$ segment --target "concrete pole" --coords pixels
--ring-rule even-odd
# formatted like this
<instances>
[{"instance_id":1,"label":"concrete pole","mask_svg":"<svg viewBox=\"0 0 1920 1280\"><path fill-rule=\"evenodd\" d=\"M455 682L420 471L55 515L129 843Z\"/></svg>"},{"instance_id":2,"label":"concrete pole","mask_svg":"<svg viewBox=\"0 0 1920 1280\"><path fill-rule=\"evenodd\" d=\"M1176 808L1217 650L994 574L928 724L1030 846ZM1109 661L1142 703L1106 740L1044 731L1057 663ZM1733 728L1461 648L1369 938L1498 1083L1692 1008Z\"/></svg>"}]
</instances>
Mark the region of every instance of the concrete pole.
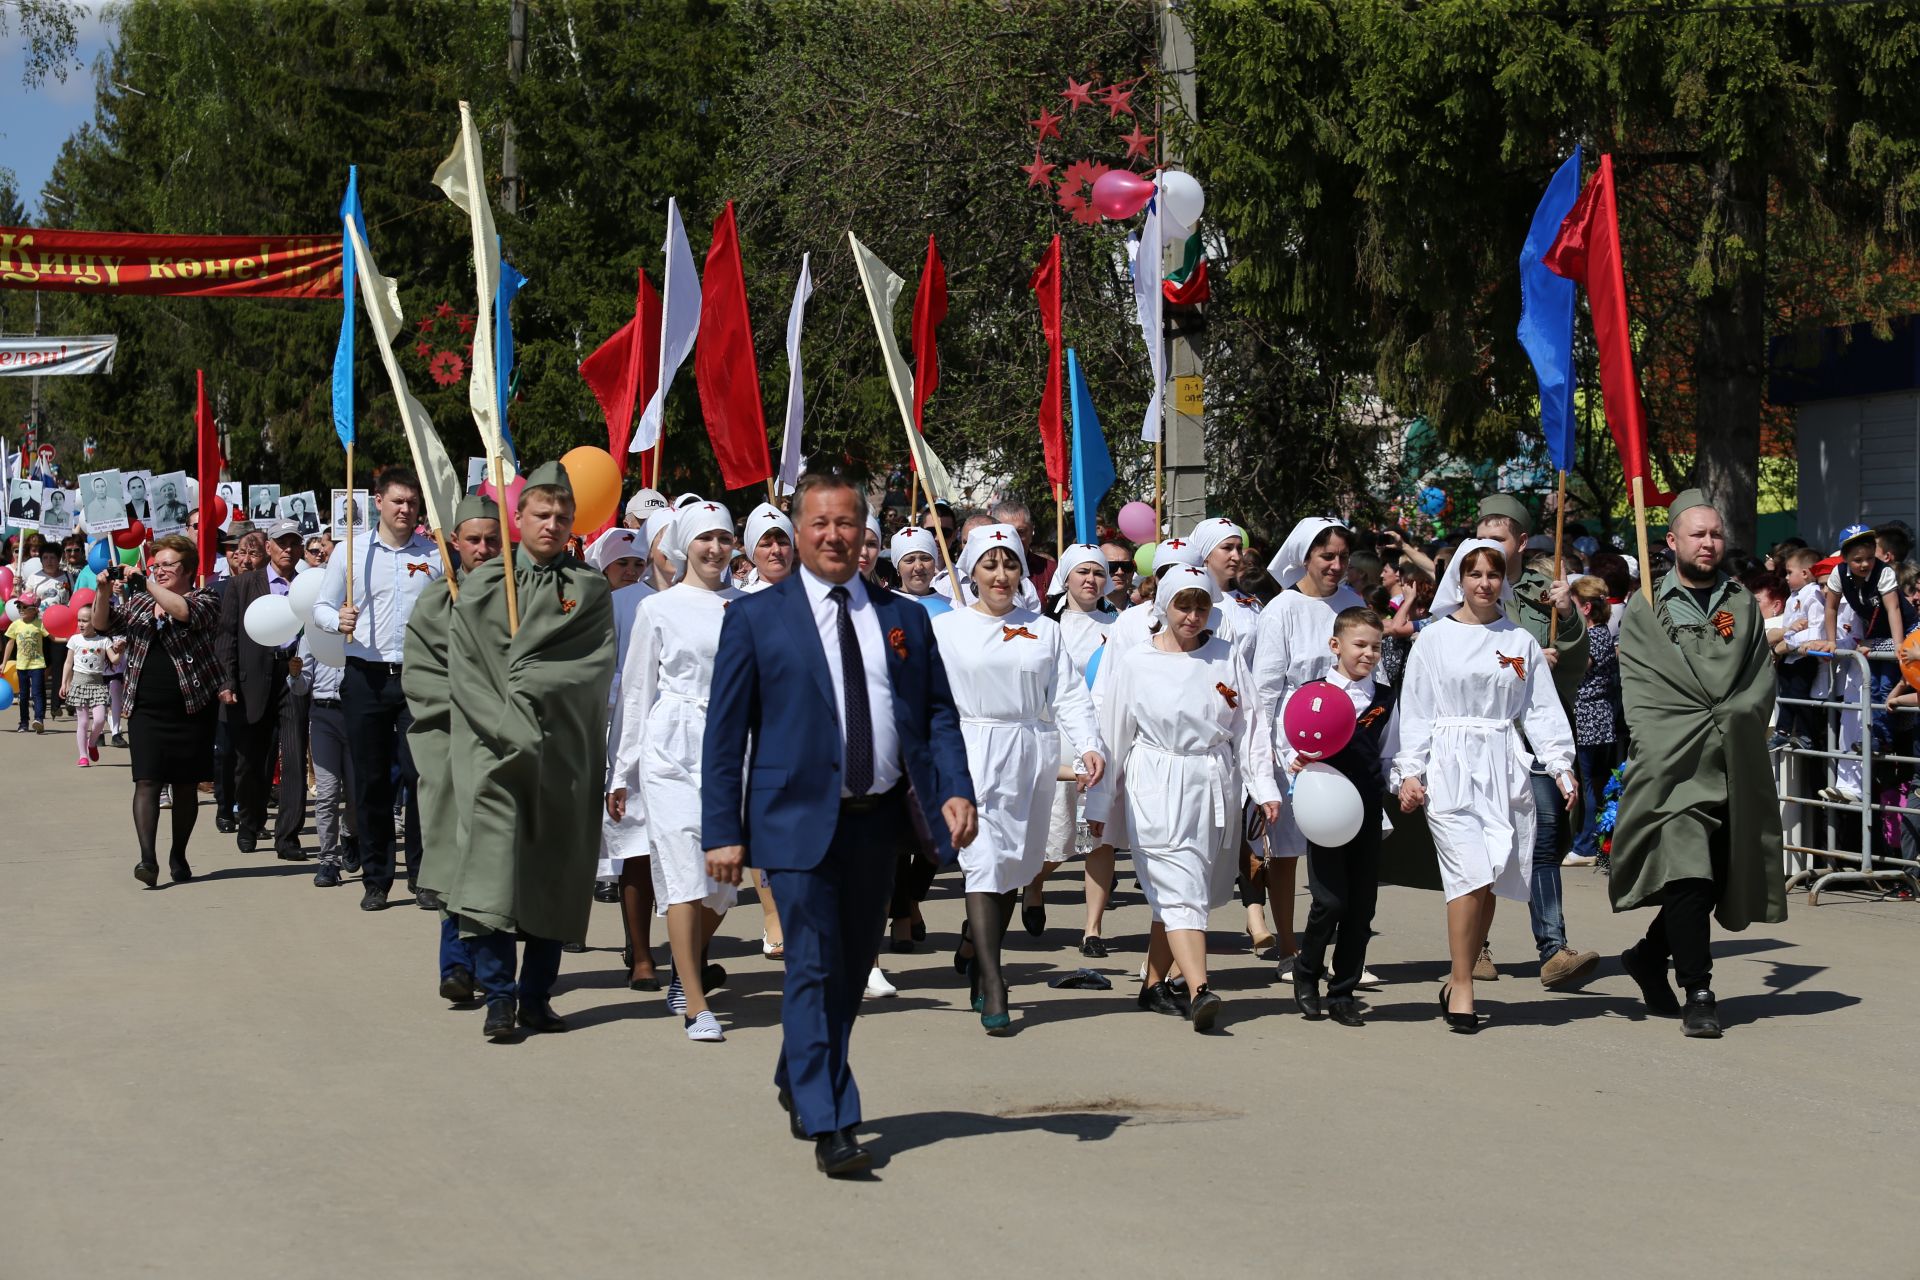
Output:
<instances>
[{"instance_id":1,"label":"concrete pole","mask_svg":"<svg viewBox=\"0 0 1920 1280\"><path fill-rule=\"evenodd\" d=\"M1166 520L1168 532L1181 533L1206 516L1207 468L1202 400L1205 320L1198 309L1168 319L1169 355L1169 383L1164 400L1163 436L1165 451ZM1193 42L1175 3L1160 4L1160 67L1173 84L1187 122L1197 122L1196 76ZM1177 264L1184 245L1171 241L1164 246L1163 266ZM1166 147L1163 128L1161 148L1162 164L1175 168L1182 167L1181 157Z\"/></svg>"},{"instance_id":2,"label":"concrete pole","mask_svg":"<svg viewBox=\"0 0 1920 1280\"><path fill-rule=\"evenodd\" d=\"M513 122L509 115L503 127L501 207L509 213L517 213L520 184ZM513 0L509 21L508 80L510 85L518 86L526 66L526 0Z\"/></svg>"}]
</instances>

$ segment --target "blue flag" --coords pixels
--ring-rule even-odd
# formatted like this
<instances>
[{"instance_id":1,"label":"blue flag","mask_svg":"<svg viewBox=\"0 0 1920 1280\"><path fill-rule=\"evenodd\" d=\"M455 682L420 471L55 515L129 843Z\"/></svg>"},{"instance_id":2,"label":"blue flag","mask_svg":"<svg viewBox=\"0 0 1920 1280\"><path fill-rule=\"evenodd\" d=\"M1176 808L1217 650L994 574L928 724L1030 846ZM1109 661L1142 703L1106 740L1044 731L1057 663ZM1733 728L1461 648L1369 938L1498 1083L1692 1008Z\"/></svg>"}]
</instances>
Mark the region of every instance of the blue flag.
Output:
<instances>
[{"instance_id":1,"label":"blue flag","mask_svg":"<svg viewBox=\"0 0 1920 1280\"><path fill-rule=\"evenodd\" d=\"M1071 417L1071 453L1070 476L1074 509L1075 541L1082 543L1098 543L1097 512L1100 503L1116 481L1116 473L1083 375L1078 364L1076 351L1069 349L1067 353Z\"/></svg>"},{"instance_id":2,"label":"blue flag","mask_svg":"<svg viewBox=\"0 0 1920 1280\"><path fill-rule=\"evenodd\" d=\"M363 239L366 228L357 188L357 166L350 166L348 184L341 203L343 309L338 343L334 360L332 386L332 410L335 427L343 446L351 446L355 437L355 420L353 398L353 362L356 300L358 292L354 238L347 230L350 223Z\"/></svg>"},{"instance_id":3,"label":"blue flag","mask_svg":"<svg viewBox=\"0 0 1920 1280\"><path fill-rule=\"evenodd\" d=\"M514 348L510 316L511 303L527 279L502 257L501 261L498 287L494 302L496 383L501 437L509 458L517 467L517 454L508 429L508 405L511 395L514 366Z\"/></svg>"},{"instance_id":4,"label":"blue flag","mask_svg":"<svg viewBox=\"0 0 1920 1280\"><path fill-rule=\"evenodd\" d=\"M1558 238L1561 226L1575 204L1581 188L1581 150L1579 146L1554 175L1534 215L1519 260L1523 310L1516 335L1534 365L1538 384L1542 426L1548 451L1556 471L1571 471L1575 452L1574 384L1572 368L1576 285L1546 268L1541 260Z\"/></svg>"}]
</instances>

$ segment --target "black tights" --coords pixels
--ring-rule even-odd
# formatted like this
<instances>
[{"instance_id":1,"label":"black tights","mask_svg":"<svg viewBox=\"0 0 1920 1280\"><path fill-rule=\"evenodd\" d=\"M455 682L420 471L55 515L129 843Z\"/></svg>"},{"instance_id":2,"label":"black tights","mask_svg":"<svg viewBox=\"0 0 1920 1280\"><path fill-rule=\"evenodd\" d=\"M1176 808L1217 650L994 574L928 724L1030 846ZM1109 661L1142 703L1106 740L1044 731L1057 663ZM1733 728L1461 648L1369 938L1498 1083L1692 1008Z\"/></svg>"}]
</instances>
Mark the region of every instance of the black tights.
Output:
<instances>
[{"instance_id":1,"label":"black tights","mask_svg":"<svg viewBox=\"0 0 1920 1280\"><path fill-rule=\"evenodd\" d=\"M966 896L967 913L974 953L972 994L984 997L983 1013L1004 1013L1007 1008L1006 992L1001 973L1002 944L1013 917L1018 891L1009 891L1004 893L968 892Z\"/></svg>"},{"instance_id":2,"label":"black tights","mask_svg":"<svg viewBox=\"0 0 1920 1280\"><path fill-rule=\"evenodd\" d=\"M141 864L157 865L156 843L158 832L161 791L169 784L162 780L142 780L135 783L132 811ZM197 784L190 782L173 782L173 793L170 862L185 863L188 843L197 820L198 800Z\"/></svg>"}]
</instances>

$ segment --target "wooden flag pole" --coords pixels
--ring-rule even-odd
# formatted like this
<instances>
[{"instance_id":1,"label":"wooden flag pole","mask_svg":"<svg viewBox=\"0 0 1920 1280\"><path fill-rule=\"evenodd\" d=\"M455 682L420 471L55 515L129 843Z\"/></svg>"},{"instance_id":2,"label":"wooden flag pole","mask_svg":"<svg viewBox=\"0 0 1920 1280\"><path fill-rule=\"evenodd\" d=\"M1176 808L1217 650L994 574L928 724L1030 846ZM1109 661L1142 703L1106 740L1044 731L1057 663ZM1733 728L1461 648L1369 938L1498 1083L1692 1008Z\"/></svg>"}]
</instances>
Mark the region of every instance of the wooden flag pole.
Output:
<instances>
[{"instance_id":1,"label":"wooden flag pole","mask_svg":"<svg viewBox=\"0 0 1920 1280\"><path fill-rule=\"evenodd\" d=\"M511 526L507 523L510 518L507 513L507 489L503 457L496 454L492 461L495 488L500 500L503 540L504 574L510 638L518 633L517 589L512 548Z\"/></svg>"},{"instance_id":2,"label":"wooden flag pole","mask_svg":"<svg viewBox=\"0 0 1920 1280\"><path fill-rule=\"evenodd\" d=\"M953 599L964 607L964 601L951 554L940 529L934 498L923 469L916 472L928 503L929 512L936 513L934 535L941 559L947 571L954 594Z\"/></svg>"},{"instance_id":3,"label":"wooden flag pole","mask_svg":"<svg viewBox=\"0 0 1920 1280\"><path fill-rule=\"evenodd\" d=\"M1162 524L1163 489L1162 485L1164 462L1164 425L1161 434L1155 441L1154 488L1155 538L1159 538Z\"/></svg>"},{"instance_id":4,"label":"wooden flag pole","mask_svg":"<svg viewBox=\"0 0 1920 1280\"><path fill-rule=\"evenodd\" d=\"M652 479L649 486L660 491L660 476L663 459L664 436L665 432L663 412L659 435L652 453Z\"/></svg>"},{"instance_id":5,"label":"wooden flag pole","mask_svg":"<svg viewBox=\"0 0 1920 1280\"><path fill-rule=\"evenodd\" d=\"M454 571L454 563L442 530L435 526L432 532L442 558L443 570L451 601L458 603L458 589Z\"/></svg>"},{"instance_id":6,"label":"wooden flag pole","mask_svg":"<svg viewBox=\"0 0 1920 1280\"><path fill-rule=\"evenodd\" d=\"M347 489L345 502L346 526L345 553L345 588L343 602L351 605L353 593L353 535L356 522L354 515L354 445L350 440L346 445L346 469Z\"/></svg>"},{"instance_id":7,"label":"wooden flag pole","mask_svg":"<svg viewBox=\"0 0 1920 1280\"><path fill-rule=\"evenodd\" d=\"M767 501L770 506L777 506L773 476L770 475L766 480Z\"/></svg>"},{"instance_id":8,"label":"wooden flag pole","mask_svg":"<svg viewBox=\"0 0 1920 1280\"><path fill-rule=\"evenodd\" d=\"M1554 565L1553 577L1557 580L1563 576L1563 565L1562 561L1564 536L1567 472L1561 469L1557 474L1555 540L1553 561Z\"/></svg>"},{"instance_id":9,"label":"wooden flag pole","mask_svg":"<svg viewBox=\"0 0 1920 1280\"><path fill-rule=\"evenodd\" d=\"M1635 476L1632 481L1632 492L1642 593L1650 605L1654 602L1643 490L1643 477Z\"/></svg>"},{"instance_id":10,"label":"wooden flag pole","mask_svg":"<svg viewBox=\"0 0 1920 1280\"><path fill-rule=\"evenodd\" d=\"M1063 486L1057 483L1053 486L1056 505L1056 561L1064 555L1064 493Z\"/></svg>"}]
</instances>

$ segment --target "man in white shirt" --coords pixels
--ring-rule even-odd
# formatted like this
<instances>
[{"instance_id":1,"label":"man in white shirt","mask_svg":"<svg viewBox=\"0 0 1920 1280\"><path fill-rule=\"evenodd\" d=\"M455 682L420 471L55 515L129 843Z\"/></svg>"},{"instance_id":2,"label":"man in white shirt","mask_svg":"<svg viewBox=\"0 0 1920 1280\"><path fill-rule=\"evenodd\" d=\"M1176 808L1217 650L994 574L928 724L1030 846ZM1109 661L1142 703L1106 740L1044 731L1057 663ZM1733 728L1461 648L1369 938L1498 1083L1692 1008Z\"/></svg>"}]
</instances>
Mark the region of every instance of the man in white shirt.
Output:
<instances>
[{"instance_id":1,"label":"man in white shirt","mask_svg":"<svg viewBox=\"0 0 1920 1280\"><path fill-rule=\"evenodd\" d=\"M347 637L341 700L354 768L351 777L356 834L363 859L363 910L384 910L394 877L394 768L396 763L407 792L406 857L410 890L418 872L420 853L414 769L404 733L411 720L400 679L407 622L422 591L444 571L434 540L414 530L422 507L419 481L409 469L389 466L376 477L373 494L379 521L373 535L353 542L352 599L347 598L347 557L343 546L330 558L314 613L317 627Z\"/></svg>"}]
</instances>

